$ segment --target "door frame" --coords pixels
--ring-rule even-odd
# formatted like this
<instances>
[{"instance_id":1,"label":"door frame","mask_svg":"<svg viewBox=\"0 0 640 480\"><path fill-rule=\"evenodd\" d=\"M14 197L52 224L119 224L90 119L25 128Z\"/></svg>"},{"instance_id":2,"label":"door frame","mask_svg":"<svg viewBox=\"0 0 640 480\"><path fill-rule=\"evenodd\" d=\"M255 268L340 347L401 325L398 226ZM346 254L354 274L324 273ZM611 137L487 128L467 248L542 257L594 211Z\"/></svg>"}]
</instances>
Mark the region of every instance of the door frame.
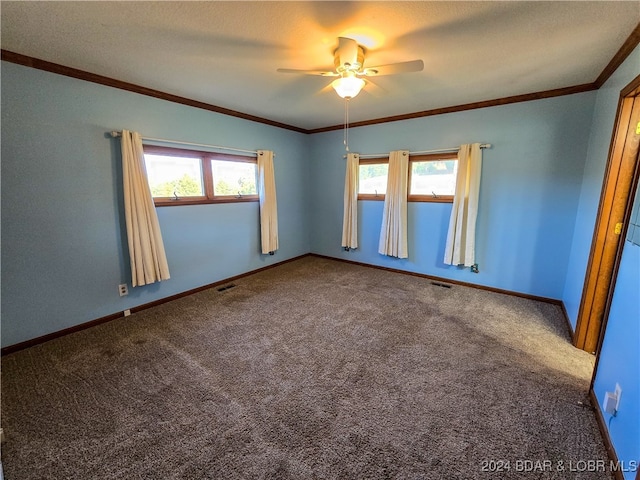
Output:
<instances>
[{"instance_id":1,"label":"door frame","mask_svg":"<svg viewBox=\"0 0 640 480\"><path fill-rule=\"evenodd\" d=\"M606 326L606 319L618 269L619 259L626 234L633 198L639 175L637 146L634 139L636 127L632 117L637 113L640 103L640 74L631 83L621 90L602 188L580 306L574 336L574 345L588 352L599 354L602 337ZM622 223L622 228L619 234L614 234L614 228L617 223Z\"/></svg>"}]
</instances>

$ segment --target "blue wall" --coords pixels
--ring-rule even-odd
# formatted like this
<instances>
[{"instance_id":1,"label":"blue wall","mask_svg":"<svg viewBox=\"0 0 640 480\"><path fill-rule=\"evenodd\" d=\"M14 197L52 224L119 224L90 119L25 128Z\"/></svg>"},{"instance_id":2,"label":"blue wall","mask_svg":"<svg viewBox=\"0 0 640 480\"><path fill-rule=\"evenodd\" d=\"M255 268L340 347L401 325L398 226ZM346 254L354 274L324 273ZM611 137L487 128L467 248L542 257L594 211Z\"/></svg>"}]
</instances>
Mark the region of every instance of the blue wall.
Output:
<instances>
[{"instance_id":1,"label":"blue wall","mask_svg":"<svg viewBox=\"0 0 640 480\"><path fill-rule=\"evenodd\" d=\"M264 125L3 62L2 74L2 346L11 345L296 256L309 252L306 196L308 173L305 135ZM170 281L131 289L128 297L118 297L117 285L131 282L123 226L119 140L105 137L107 131L124 128L138 131L147 136L252 149L264 148L274 150L279 217L280 249L274 257L260 255L258 203L206 205L158 208L171 274Z\"/></svg>"},{"instance_id":2,"label":"blue wall","mask_svg":"<svg viewBox=\"0 0 640 480\"><path fill-rule=\"evenodd\" d=\"M617 382L622 389L618 414L613 418L604 413L612 442L620 460L629 466L631 461L640 462L640 247L627 241L624 247L613 300L610 312L593 390L601 406L606 391L614 392ZM635 479L635 473L630 471L624 476L628 479Z\"/></svg>"},{"instance_id":3,"label":"blue wall","mask_svg":"<svg viewBox=\"0 0 640 480\"><path fill-rule=\"evenodd\" d=\"M442 261L451 205L439 203L409 203L408 212L409 259L399 260L377 254L383 202L359 201L359 249L349 252L341 252L342 207L345 163L341 131L314 135L312 139L312 177L316 180L312 185L312 251L330 256L479 284L528 294L560 299L564 288L592 116L595 91L574 95L351 129L350 134L350 151L362 153L382 153L400 149L416 151L454 147L463 143L482 142L492 143L492 148L484 151L477 233L476 259L481 273L475 274L466 269L444 265ZM351 108L358 108L355 100Z\"/></svg>"},{"instance_id":4,"label":"blue wall","mask_svg":"<svg viewBox=\"0 0 640 480\"><path fill-rule=\"evenodd\" d=\"M602 402L606 391L614 391L617 382L623 390L618 413L612 420L605 414L605 418L611 439L619 459L629 466L631 461L640 462L640 247L629 241L625 241L604 339L594 382L594 391L602 409ZM602 184L620 91L640 73L640 46L634 51L598 92L597 96L590 141L571 251L570 266L563 298L574 326L576 321ZM640 207L640 193L635 193L636 213ZM635 479L635 472L629 471L625 473L625 479Z\"/></svg>"}]
</instances>

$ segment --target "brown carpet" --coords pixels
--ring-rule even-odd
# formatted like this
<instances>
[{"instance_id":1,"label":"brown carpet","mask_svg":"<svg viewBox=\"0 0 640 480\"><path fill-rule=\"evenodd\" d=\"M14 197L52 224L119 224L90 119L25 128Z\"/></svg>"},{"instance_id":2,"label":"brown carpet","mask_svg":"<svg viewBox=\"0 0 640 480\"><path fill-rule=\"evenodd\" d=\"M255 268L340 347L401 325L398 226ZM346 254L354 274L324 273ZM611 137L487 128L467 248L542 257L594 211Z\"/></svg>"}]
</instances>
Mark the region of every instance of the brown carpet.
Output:
<instances>
[{"instance_id":1,"label":"brown carpet","mask_svg":"<svg viewBox=\"0 0 640 480\"><path fill-rule=\"evenodd\" d=\"M570 346L559 306L455 285L448 289L432 285L429 280L313 257L307 257L233 282L237 285L223 292L212 289L7 356L2 359L2 422L7 438L1 453L6 479L478 479L603 479L608 473L568 471L576 462L607 459L593 411L579 404L586 401L593 357Z\"/></svg>"}]
</instances>

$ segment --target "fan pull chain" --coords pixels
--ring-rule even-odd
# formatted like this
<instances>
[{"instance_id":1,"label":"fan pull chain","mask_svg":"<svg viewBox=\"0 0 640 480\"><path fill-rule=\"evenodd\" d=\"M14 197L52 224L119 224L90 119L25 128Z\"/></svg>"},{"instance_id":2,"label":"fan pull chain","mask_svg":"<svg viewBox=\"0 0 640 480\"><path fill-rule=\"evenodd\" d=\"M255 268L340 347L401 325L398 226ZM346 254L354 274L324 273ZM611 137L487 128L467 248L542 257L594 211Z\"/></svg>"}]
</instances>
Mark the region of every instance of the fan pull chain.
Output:
<instances>
[{"instance_id":1,"label":"fan pull chain","mask_svg":"<svg viewBox=\"0 0 640 480\"><path fill-rule=\"evenodd\" d=\"M345 104L344 125L344 137L343 142L345 146L346 150L346 152L349 152L348 136L349 122L349 98L345 98Z\"/></svg>"}]
</instances>

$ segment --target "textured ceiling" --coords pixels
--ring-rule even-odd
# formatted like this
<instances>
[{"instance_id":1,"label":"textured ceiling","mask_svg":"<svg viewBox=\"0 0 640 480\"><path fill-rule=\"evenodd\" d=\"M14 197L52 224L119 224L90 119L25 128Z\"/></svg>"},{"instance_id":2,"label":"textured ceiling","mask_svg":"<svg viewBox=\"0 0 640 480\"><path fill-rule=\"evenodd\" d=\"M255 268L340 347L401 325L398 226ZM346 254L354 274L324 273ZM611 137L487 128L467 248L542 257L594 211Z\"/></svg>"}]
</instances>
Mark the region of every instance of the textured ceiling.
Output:
<instances>
[{"instance_id":1,"label":"textured ceiling","mask_svg":"<svg viewBox=\"0 0 640 480\"><path fill-rule=\"evenodd\" d=\"M21 2L1 2L1 47L10 51L306 129L341 124L343 117L343 102L329 86L331 78L276 73L276 68L333 69L333 54L339 35L359 39L367 45L366 66L421 59L426 63L423 72L374 78L350 104L350 118L354 122L583 84L596 79L640 21L640 1L471 2Z\"/></svg>"}]
</instances>

